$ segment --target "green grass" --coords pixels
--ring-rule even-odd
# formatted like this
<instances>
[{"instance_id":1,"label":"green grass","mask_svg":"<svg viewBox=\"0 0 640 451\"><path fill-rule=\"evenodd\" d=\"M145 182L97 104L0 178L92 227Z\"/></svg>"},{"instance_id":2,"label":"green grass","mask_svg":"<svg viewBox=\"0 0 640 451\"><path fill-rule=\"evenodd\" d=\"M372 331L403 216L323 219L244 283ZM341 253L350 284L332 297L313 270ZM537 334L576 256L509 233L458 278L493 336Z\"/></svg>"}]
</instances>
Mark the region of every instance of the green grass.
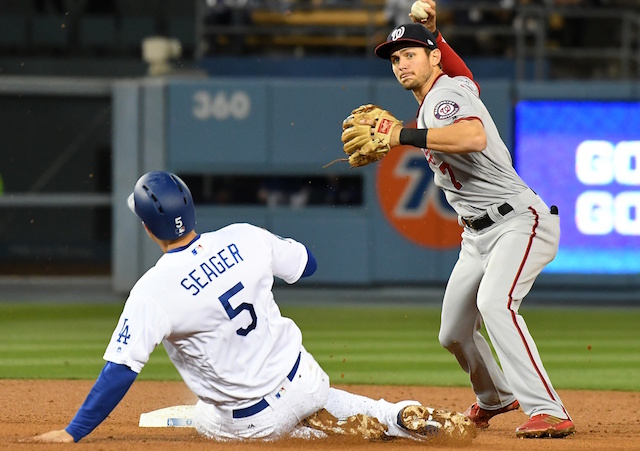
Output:
<instances>
[{"instance_id":1,"label":"green grass","mask_svg":"<svg viewBox=\"0 0 640 451\"><path fill-rule=\"evenodd\" d=\"M304 344L330 376L334 383L457 386L468 386L468 378L451 355L438 344L437 337L440 320L438 308L364 306L360 307L301 307L283 306L283 314L294 319L302 329ZM640 321L640 309L523 309L522 313L535 339L554 386L559 389L600 389L640 391L640 335L637 328ZM95 379L104 364L102 356L121 311L121 305L74 305L0 304L0 378L32 378ZM142 380L179 380L179 375L168 359L163 347L158 346L140 376Z\"/></svg>"}]
</instances>

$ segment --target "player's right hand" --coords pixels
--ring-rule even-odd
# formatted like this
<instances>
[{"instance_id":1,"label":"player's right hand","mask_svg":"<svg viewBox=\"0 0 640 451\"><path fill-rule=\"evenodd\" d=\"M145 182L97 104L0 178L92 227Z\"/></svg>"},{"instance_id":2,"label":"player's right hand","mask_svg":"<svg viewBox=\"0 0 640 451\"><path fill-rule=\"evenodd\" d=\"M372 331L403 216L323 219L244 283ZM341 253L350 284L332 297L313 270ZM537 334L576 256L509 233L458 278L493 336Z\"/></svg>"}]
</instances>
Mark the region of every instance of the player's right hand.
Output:
<instances>
[{"instance_id":1,"label":"player's right hand","mask_svg":"<svg viewBox=\"0 0 640 451\"><path fill-rule=\"evenodd\" d=\"M73 443L74 441L73 437L63 429L64 430L55 430L47 432L29 439L29 441L33 442L46 443Z\"/></svg>"},{"instance_id":2,"label":"player's right hand","mask_svg":"<svg viewBox=\"0 0 640 451\"><path fill-rule=\"evenodd\" d=\"M410 14L409 15L414 23L420 23L422 24L433 33L435 33L437 27L436 22L436 2L433 0L419 0L428 4L433 12L429 16L425 21L420 21L416 19Z\"/></svg>"}]
</instances>

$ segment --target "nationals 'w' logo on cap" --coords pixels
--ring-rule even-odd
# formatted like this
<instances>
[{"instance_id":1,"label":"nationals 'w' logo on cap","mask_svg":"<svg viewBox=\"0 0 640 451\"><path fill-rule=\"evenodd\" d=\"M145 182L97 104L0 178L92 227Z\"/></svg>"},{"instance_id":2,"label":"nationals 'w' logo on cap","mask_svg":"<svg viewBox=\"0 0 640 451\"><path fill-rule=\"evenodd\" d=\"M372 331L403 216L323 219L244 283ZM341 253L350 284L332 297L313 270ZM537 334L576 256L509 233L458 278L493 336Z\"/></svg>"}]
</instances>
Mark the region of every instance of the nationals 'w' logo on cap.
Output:
<instances>
[{"instance_id":1,"label":"nationals 'w' logo on cap","mask_svg":"<svg viewBox=\"0 0 640 451\"><path fill-rule=\"evenodd\" d=\"M392 31L390 35L392 41L395 41L403 36L405 31L405 27L404 26L400 26Z\"/></svg>"},{"instance_id":2,"label":"nationals 'w' logo on cap","mask_svg":"<svg viewBox=\"0 0 640 451\"><path fill-rule=\"evenodd\" d=\"M432 33L425 27L421 24L411 23L398 26L388 36L386 42L379 45L374 51L377 56L384 59L389 59L392 52L401 48L408 47L414 47L419 46L428 48L433 50L437 48L436 39Z\"/></svg>"}]
</instances>

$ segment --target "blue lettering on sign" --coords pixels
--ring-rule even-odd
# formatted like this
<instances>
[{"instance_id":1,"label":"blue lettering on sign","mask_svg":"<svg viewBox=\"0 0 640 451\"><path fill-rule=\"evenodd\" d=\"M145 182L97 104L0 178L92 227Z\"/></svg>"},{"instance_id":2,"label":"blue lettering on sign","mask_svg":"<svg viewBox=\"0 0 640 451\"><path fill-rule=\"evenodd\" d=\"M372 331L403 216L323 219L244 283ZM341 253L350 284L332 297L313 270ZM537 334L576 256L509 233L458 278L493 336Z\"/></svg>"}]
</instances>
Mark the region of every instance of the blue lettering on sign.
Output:
<instances>
[{"instance_id":1,"label":"blue lettering on sign","mask_svg":"<svg viewBox=\"0 0 640 451\"><path fill-rule=\"evenodd\" d=\"M399 178L407 178L408 181L407 186L396 206L394 212L397 217L417 217L422 215L426 211L428 198L425 194L433 177L433 173L427 160L421 155L409 152L404 155L393 173Z\"/></svg>"},{"instance_id":2,"label":"blue lettering on sign","mask_svg":"<svg viewBox=\"0 0 640 451\"><path fill-rule=\"evenodd\" d=\"M131 336L129 332L128 320L126 317L124 320L123 326L118 336L117 342L125 344L125 345L128 344L128 340Z\"/></svg>"},{"instance_id":3,"label":"blue lettering on sign","mask_svg":"<svg viewBox=\"0 0 640 451\"><path fill-rule=\"evenodd\" d=\"M516 169L524 180L538 180L535 190L542 199L559 207L559 214L562 224L562 236L557 255L543 271L562 274L627 274L635 278L640 272L638 250L640 243L640 143L637 125L640 121L640 103L626 101L548 101L528 100L517 104L514 141L516 145L514 158ZM540 147L540 142L552 142L553 145ZM594 117L598 125L594 131Z\"/></svg>"}]
</instances>

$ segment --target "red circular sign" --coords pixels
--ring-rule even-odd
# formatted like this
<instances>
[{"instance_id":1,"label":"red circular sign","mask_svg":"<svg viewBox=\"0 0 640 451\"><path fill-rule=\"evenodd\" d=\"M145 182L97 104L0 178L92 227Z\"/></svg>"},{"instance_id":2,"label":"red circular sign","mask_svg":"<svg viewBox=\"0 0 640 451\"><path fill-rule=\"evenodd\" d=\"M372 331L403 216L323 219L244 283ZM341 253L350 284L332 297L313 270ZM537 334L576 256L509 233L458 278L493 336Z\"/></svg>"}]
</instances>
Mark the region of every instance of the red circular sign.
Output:
<instances>
[{"instance_id":1,"label":"red circular sign","mask_svg":"<svg viewBox=\"0 0 640 451\"><path fill-rule=\"evenodd\" d=\"M433 174L423 153L420 149L410 146L399 146L394 148L378 163L376 184L378 199L385 217L397 232L413 243L429 248L444 249L460 246L462 228L458 223L458 217L454 210L448 205L440 188L433 183Z\"/></svg>"}]
</instances>

